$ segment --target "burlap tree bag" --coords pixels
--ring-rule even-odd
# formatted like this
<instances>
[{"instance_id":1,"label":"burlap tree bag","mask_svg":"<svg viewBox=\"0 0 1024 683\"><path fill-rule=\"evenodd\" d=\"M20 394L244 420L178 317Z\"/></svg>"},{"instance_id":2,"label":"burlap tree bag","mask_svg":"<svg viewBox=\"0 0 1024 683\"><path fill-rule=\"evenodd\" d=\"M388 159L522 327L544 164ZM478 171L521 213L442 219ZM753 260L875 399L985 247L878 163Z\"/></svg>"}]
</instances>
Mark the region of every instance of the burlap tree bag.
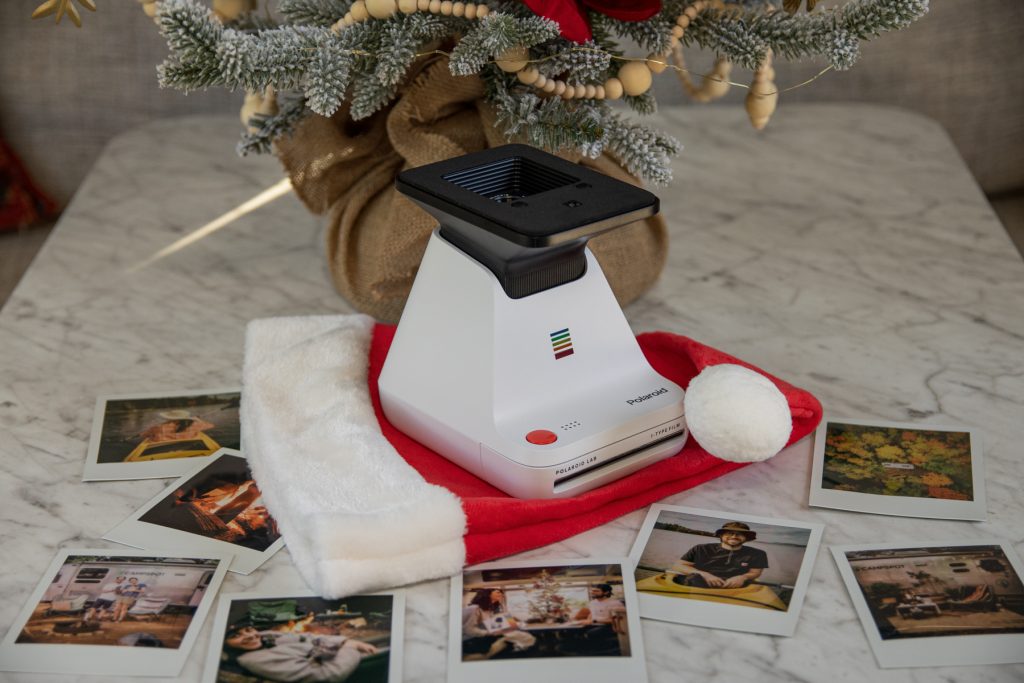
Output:
<instances>
[{"instance_id":1,"label":"burlap tree bag","mask_svg":"<svg viewBox=\"0 0 1024 683\"><path fill-rule=\"evenodd\" d=\"M313 115L306 117L291 135L277 140L276 150L290 176L298 196L313 213L329 215L326 244L331 274L337 290L358 310L385 322L398 322L429 237L437 222L394 189L394 179L400 171L508 142L494 124L494 113L483 99L483 84L477 77L456 77L450 73L446 59L424 59L390 107L363 121L351 121L346 107L330 118ZM655 282L666 262L667 236L664 221L657 215L595 238L589 243L621 305L634 300ZM561 155L620 180L640 184L607 154L595 159Z\"/></svg>"}]
</instances>

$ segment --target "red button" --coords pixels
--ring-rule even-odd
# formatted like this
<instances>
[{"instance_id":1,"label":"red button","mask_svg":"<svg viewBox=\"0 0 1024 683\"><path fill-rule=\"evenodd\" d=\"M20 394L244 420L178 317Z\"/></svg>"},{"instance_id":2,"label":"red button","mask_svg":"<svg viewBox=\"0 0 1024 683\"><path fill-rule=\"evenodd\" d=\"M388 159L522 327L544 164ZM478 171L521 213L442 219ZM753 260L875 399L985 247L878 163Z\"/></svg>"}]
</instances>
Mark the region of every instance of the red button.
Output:
<instances>
[{"instance_id":1,"label":"red button","mask_svg":"<svg viewBox=\"0 0 1024 683\"><path fill-rule=\"evenodd\" d=\"M540 429L529 432L525 437L528 442L537 445L547 445L557 441L557 435L552 431Z\"/></svg>"}]
</instances>

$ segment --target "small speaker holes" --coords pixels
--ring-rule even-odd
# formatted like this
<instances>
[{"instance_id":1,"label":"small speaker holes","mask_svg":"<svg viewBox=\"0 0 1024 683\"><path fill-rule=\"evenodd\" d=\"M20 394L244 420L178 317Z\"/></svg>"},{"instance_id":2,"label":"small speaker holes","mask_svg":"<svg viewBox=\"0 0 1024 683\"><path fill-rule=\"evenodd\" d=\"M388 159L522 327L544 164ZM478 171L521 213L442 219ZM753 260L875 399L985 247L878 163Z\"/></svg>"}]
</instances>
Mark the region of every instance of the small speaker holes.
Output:
<instances>
[{"instance_id":1,"label":"small speaker holes","mask_svg":"<svg viewBox=\"0 0 1024 683\"><path fill-rule=\"evenodd\" d=\"M560 426L562 430L568 430L582 426L580 422L576 420L574 420Z\"/></svg>"}]
</instances>

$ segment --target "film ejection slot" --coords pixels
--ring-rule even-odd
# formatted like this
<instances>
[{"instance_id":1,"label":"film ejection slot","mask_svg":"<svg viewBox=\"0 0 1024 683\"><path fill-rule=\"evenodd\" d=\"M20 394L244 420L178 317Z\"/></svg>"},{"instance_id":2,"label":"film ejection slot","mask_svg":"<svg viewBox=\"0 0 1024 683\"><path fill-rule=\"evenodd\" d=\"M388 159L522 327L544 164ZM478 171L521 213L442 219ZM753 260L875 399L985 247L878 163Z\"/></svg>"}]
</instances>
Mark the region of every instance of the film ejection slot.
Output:
<instances>
[{"instance_id":1,"label":"film ejection slot","mask_svg":"<svg viewBox=\"0 0 1024 683\"><path fill-rule=\"evenodd\" d=\"M589 460L598 458L591 454L580 459L575 466L571 465L562 469L571 469L553 481L553 490L556 494L571 488L584 479L595 479L612 469L618 469L618 466L627 466L630 459L641 460L649 452L671 441L686 438L687 432L683 419L677 419L653 428L646 433L648 440L637 446L607 460L590 464ZM631 438L636 439L639 435Z\"/></svg>"}]
</instances>

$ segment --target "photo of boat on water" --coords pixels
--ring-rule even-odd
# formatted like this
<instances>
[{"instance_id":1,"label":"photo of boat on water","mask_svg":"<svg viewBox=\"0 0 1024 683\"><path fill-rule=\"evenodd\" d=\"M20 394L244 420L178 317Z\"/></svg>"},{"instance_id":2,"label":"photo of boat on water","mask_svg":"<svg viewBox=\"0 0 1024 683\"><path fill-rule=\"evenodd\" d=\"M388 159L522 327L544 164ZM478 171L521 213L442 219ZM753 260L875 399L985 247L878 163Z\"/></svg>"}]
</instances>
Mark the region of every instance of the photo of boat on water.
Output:
<instances>
[{"instance_id":1,"label":"photo of boat on water","mask_svg":"<svg viewBox=\"0 0 1024 683\"><path fill-rule=\"evenodd\" d=\"M239 411L241 395L238 389L215 389L183 393L168 392L98 397L83 479L87 481L177 477L192 469L196 461L210 457L222 448L238 450L240 443Z\"/></svg>"},{"instance_id":2,"label":"photo of boat on water","mask_svg":"<svg viewBox=\"0 0 1024 683\"><path fill-rule=\"evenodd\" d=\"M138 399L116 399L107 401L106 409L97 457L98 463L138 462L209 455L221 448L239 448L239 412L240 392Z\"/></svg>"}]
</instances>

